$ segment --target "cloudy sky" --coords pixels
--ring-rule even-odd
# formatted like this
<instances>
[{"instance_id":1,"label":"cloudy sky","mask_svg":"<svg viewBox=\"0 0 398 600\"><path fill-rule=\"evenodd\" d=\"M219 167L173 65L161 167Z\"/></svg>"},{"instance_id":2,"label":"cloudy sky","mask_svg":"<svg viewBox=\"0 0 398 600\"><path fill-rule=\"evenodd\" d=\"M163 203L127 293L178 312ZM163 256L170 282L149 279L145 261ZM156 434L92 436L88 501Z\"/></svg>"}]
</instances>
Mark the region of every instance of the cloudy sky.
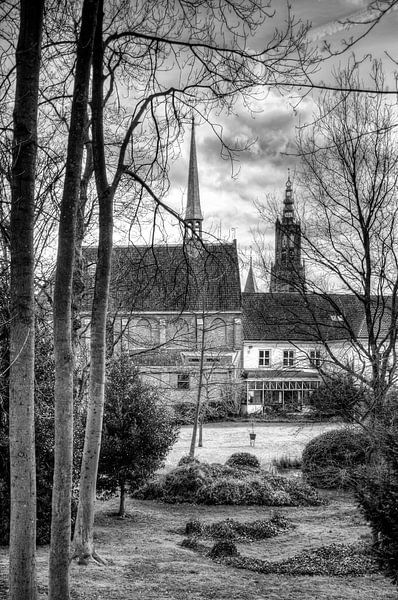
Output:
<instances>
[{"instance_id":1,"label":"cloudy sky","mask_svg":"<svg viewBox=\"0 0 398 600\"><path fill-rule=\"evenodd\" d=\"M312 95L307 96L293 111L293 100L282 97L271 90L266 97L256 103L256 113L251 116L243 106L237 105L234 115L217 117L217 122L222 126L225 138L233 143L251 139L250 148L241 152L233 165L222 157L220 143L206 124L197 124L196 135L202 210L205 218L204 227L217 235L221 234L224 239L231 239L236 235L239 247L244 251L252 242L252 230L259 226L254 202L265 200L268 194L275 196L282 202L288 167L294 172L295 167L294 148L295 128L299 122L310 122L314 107ZM336 44L342 37L347 38L359 31L357 27L347 31L339 21L346 18L366 19L369 2L365 0L292 0L292 10L302 21L312 21L311 39L322 47L324 41ZM398 10L394 10L354 48L357 56L371 53L375 57L385 57L384 68L392 76L395 66L384 54L389 52L398 59ZM170 174L172 186L168 200L173 207L182 212L186 197L189 145L189 135L187 131L180 157L173 166ZM344 55L325 63L322 69L314 78L317 82L330 82L333 68L347 61L350 56ZM286 3L282 0L273 3L276 9ZM269 230L270 241L273 237L273 231Z\"/></svg>"}]
</instances>

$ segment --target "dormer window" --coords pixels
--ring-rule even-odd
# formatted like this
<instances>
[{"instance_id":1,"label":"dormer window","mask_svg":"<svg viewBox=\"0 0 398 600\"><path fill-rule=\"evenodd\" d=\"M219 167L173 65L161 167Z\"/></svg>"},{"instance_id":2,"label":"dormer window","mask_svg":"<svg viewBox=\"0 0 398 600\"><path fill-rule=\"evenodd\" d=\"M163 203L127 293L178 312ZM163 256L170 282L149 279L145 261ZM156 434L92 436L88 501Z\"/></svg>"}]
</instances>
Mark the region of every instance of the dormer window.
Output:
<instances>
[{"instance_id":1,"label":"dormer window","mask_svg":"<svg viewBox=\"0 0 398 600\"><path fill-rule=\"evenodd\" d=\"M343 322L343 316L339 314L332 314L330 317L330 319L334 322Z\"/></svg>"}]
</instances>

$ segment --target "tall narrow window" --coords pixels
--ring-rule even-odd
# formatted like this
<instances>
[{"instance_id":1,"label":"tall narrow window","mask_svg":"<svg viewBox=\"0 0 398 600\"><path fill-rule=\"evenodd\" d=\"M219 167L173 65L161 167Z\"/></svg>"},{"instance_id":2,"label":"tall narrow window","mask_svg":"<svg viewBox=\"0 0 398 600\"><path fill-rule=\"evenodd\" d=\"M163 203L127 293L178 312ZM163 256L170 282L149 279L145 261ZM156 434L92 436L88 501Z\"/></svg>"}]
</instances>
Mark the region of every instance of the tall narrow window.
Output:
<instances>
[{"instance_id":1,"label":"tall narrow window","mask_svg":"<svg viewBox=\"0 0 398 600\"><path fill-rule=\"evenodd\" d=\"M189 373L179 373L177 376L177 389L190 389L190 378Z\"/></svg>"},{"instance_id":2,"label":"tall narrow window","mask_svg":"<svg viewBox=\"0 0 398 600\"><path fill-rule=\"evenodd\" d=\"M318 349L312 349L314 350L310 350L310 366L317 368L321 367L321 351Z\"/></svg>"},{"instance_id":3,"label":"tall narrow window","mask_svg":"<svg viewBox=\"0 0 398 600\"><path fill-rule=\"evenodd\" d=\"M292 350L284 350L283 353L283 366L285 367L289 367L294 366L294 351Z\"/></svg>"},{"instance_id":4,"label":"tall narrow window","mask_svg":"<svg viewBox=\"0 0 398 600\"><path fill-rule=\"evenodd\" d=\"M259 350L259 361L258 363L259 367L269 367L270 365L270 351L268 350Z\"/></svg>"}]
</instances>

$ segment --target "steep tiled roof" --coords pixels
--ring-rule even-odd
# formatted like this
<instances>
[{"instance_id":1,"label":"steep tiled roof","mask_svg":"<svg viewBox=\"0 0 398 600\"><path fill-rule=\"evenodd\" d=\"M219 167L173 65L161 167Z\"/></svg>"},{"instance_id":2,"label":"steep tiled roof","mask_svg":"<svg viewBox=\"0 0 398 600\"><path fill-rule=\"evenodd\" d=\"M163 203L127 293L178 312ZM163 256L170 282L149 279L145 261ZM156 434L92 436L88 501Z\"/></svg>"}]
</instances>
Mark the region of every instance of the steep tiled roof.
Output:
<instances>
[{"instance_id":1,"label":"steep tiled roof","mask_svg":"<svg viewBox=\"0 0 398 600\"><path fill-rule=\"evenodd\" d=\"M243 334L245 340L295 340L299 341L328 340L342 340L365 335L363 304L357 297L351 294L335 294L324 297L312 294L304 295L289 293L262 293L252 294L242 293L243 311Z\"/></svg>"},{"instance_id":2,"label":"steep tiled roof","mask_svg":"<svg viewBox=\"0 0 398 600\"><path fill-rule=\"evenodd\" d=\"M111 290L111 310L117 308L128 311L241 311L241 301L239 271L236 244L203 244L191 241L184 245L166 246L167 245L115 247L113 251ZM92 293L93 281L90 266L96 264L97 248L83 248L83 254L88 274L86 290L87 306Z\"/></svg>"}]
</instances>

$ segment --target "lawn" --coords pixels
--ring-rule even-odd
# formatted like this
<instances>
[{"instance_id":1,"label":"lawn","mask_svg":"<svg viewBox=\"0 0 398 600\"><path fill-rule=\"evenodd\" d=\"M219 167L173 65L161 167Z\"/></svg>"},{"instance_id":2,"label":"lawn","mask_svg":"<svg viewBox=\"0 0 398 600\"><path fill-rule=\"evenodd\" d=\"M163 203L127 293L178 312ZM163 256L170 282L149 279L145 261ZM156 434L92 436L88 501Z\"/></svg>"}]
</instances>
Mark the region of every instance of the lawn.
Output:
<instances>
[{"instance_id":1,"label":"lawn","mask_svg":"<svg viewBox=\"0 0 398 600\"><path fill-rule=\"evenodd\" d=\"M294 576L264 575L221 565L180 545L183 538L181 531L187 521L196 518L210 522L231 517L245 521L269 518L273 513L273 508L259 507L168 505L150 501L129 500L129 517L120 520L114 516L118 500L114 498L98 505L96 520L96 537L97 549L108 562L107 567L71 565L72 600L129 600L133 599L158 600L266 600L310 600L397 599L397 593L393 586L380 574L357 577ZM351 542L369 534L349 493L333 493L327 506L278 509L297 526L275 538L253 543L239 543L238 548L242 555L273 560L291 556L302 550L336 542ZM280 452L287 454L299 451L306 439L320 431L286 425L258 425L255 453L267 462ZM248 425L208 426L205 436L205 444L198 454L203 459L222 460L236 450L248 450ZM46 598L48 548L39 548L38 555L39 599ZM168 462L169 469L179 456L187 453L188 428L184 428ZM0 599L6 598L7 564L7 552L3 547L0 551ZM241 438L243 445L237 445Z\"/></svg>"},{"instance_id":2,"label":"lawn","mask_svg":"<svg viewBox=\"0 0 398 600\"><path fill-rule=\"evenodd\" d=\"M249 444L249 434L252 430L251 423L214 423L205 425L203 431L203 447L195 450L196 457L205 462L224 462L234 452L249 451L257 456L264 465L271 463L272 459L285 455L295 457L301 456L302 451L308 441L323 432L339 426L335 424L322 424L316 423L312 424L268 423L255 423L253 427L256 435L255 447L251 448ZM179 438L166 459L166 469L173 467L183 455L188 454L192 430L190 426L181 427Z\"/></svg>"}]
</instances>

